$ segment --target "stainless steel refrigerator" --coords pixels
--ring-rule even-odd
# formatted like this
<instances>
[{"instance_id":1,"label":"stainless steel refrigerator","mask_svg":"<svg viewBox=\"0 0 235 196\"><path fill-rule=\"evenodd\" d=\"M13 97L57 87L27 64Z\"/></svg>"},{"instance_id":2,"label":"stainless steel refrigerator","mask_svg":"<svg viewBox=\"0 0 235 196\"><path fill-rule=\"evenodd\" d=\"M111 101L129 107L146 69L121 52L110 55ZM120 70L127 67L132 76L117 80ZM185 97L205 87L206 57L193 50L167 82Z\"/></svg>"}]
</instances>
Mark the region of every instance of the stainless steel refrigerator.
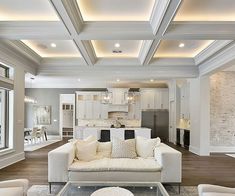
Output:
<instances>
[{"instance_id":1,"label":"stainless steel refrigerator","mask_svg":"<svg viewBox=\"0 0 235 196\"><path fill-rule=\"evenodd\" d=\"M160 137L162 141L169 141L169 114L168 110L145 110L147 111L142 111L141 124L142 127L150 128L151 130L151 137L153 138Z\"/></svg>"}]
</instances>

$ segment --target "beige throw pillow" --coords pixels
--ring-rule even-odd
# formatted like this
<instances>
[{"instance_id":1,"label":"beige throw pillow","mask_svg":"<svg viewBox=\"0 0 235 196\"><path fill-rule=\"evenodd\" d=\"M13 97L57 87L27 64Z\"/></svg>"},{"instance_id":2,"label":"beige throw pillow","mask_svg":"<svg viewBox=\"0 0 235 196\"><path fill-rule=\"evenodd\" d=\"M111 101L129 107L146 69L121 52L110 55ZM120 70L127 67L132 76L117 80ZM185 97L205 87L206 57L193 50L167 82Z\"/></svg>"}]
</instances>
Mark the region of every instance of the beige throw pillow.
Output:
<instances>
[{"instance_id":1,"label":"beige throw pillow","mask_svg":"<svg viewBox=\"0 0 235 196\"><path fill-rule=\"evenodd\" d=\"M97 158L109 158L111 157L112 149L112 143L110 142L98 142L97 151Z\"/></svg>"},{"instance_id":2,"label":"beige throw pillow","mask_svg":"<svg viewBox=\"0 0 235 196\"><path fill-rule=\"evenodd\" d=\"M154 155L154 149L158 146L160 145L161 141L159 137L157 138L152 139L148 139L143 137L137 136L136 141L136 147L137 155L144 158L151 157L155 156Z\"/></svg>"},{"instance_id":3,"label":"beige throw pillow","mask_svg":"<svg viewBox=\"0 0 235 196\"><path fill-rule=\"evenodd\" d=\"M97 141L94 136L90 136L83 140L80 140L78 139L75 144L76 148L76 157L78 160L85 161L90 161L96 159L97 143Z\"/></svg>"},{"instance_id":4,"label":"beige throw pillow","mask_svg":"<svg viewBox=\"0 0 235 196\"><path fill-rule=\"evenodd\" d=\"M135 145L135 139L124 140L124 141L118 138L113 138L112 143L112 158L135 158L137 157Z\"/></svg>"}]
</instances>

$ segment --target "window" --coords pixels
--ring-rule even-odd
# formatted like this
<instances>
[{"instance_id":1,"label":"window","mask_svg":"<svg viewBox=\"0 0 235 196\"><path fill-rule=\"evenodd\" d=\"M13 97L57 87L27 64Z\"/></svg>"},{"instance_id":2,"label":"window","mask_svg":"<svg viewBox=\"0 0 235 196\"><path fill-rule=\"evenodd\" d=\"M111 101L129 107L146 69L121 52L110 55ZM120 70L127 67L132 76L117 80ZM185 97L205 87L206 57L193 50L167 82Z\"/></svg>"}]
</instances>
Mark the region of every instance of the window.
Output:
<instances>
[{"instance_id":1,"label":"window","mask_svg":"<svg viewBox=\"0 0 235 196\"><path fill-rule=\"evenodd\" d=\"M4 149L9 147L9 119L10 115L9 108L11 98L8 98L11 96L13 87L13 83L12 81L8 79L9 75L9 68L8 68L4 66L0 65L0 149Z\"/></svg>"}]
</instances>

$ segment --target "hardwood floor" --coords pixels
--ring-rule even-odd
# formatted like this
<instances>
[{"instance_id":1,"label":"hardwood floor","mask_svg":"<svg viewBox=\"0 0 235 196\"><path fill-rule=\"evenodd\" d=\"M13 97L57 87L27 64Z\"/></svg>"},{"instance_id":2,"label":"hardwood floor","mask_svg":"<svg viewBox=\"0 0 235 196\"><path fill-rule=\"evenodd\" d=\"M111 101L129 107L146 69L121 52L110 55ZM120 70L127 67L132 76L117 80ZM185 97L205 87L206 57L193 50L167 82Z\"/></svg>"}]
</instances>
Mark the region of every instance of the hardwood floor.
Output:
<instances>
[{"instance_id":1,"label":"hardwood floor","mask_svg":"<svg viewBox=\"0 0 235 196\"><path fill-rule=\"evenodd\" d=\"M182 185L186 185L195 186L201 183L208 183L221 185L226 186L235 187L235 158L229 157L223 154L214 154L209 157L201 157L189 152L182 148L172 145L171 146L182 152L183 156L182 160L183 164L183 181ZM31 152L26 152L26 159L0 170L0 181L9 179L22 178L26 178L30 180L30 185L37 184L47 184L47 153L51 150L67 142L65 141L61 141L48 146L38 150Z\"/></svg>"}]
</instances>

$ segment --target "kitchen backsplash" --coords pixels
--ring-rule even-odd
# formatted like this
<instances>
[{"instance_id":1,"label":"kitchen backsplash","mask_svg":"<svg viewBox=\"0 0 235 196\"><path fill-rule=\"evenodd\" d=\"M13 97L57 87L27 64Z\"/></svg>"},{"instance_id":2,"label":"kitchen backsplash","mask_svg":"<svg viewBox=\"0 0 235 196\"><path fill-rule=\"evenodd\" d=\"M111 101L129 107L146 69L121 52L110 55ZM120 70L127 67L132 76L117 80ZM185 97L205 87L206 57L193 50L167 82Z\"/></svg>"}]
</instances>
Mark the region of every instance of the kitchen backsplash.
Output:
<instances>
[{"instance_id":1,"label":"kitchen backsplash","mask_svg":"<svg viewBox=\"0 0 235 196\"><path fill-rule=\"evenodd\" d=\"M116 122L114 119L109 119L105 120L78 120L78 126L87 126L94 127L96 126L101 127L99 126L104 127L109 127ZM123 120L119 120L119 122L127 127L140 127L141 125L141 120L133 120L121 119Z\"/></svg>"}]
</instances>

